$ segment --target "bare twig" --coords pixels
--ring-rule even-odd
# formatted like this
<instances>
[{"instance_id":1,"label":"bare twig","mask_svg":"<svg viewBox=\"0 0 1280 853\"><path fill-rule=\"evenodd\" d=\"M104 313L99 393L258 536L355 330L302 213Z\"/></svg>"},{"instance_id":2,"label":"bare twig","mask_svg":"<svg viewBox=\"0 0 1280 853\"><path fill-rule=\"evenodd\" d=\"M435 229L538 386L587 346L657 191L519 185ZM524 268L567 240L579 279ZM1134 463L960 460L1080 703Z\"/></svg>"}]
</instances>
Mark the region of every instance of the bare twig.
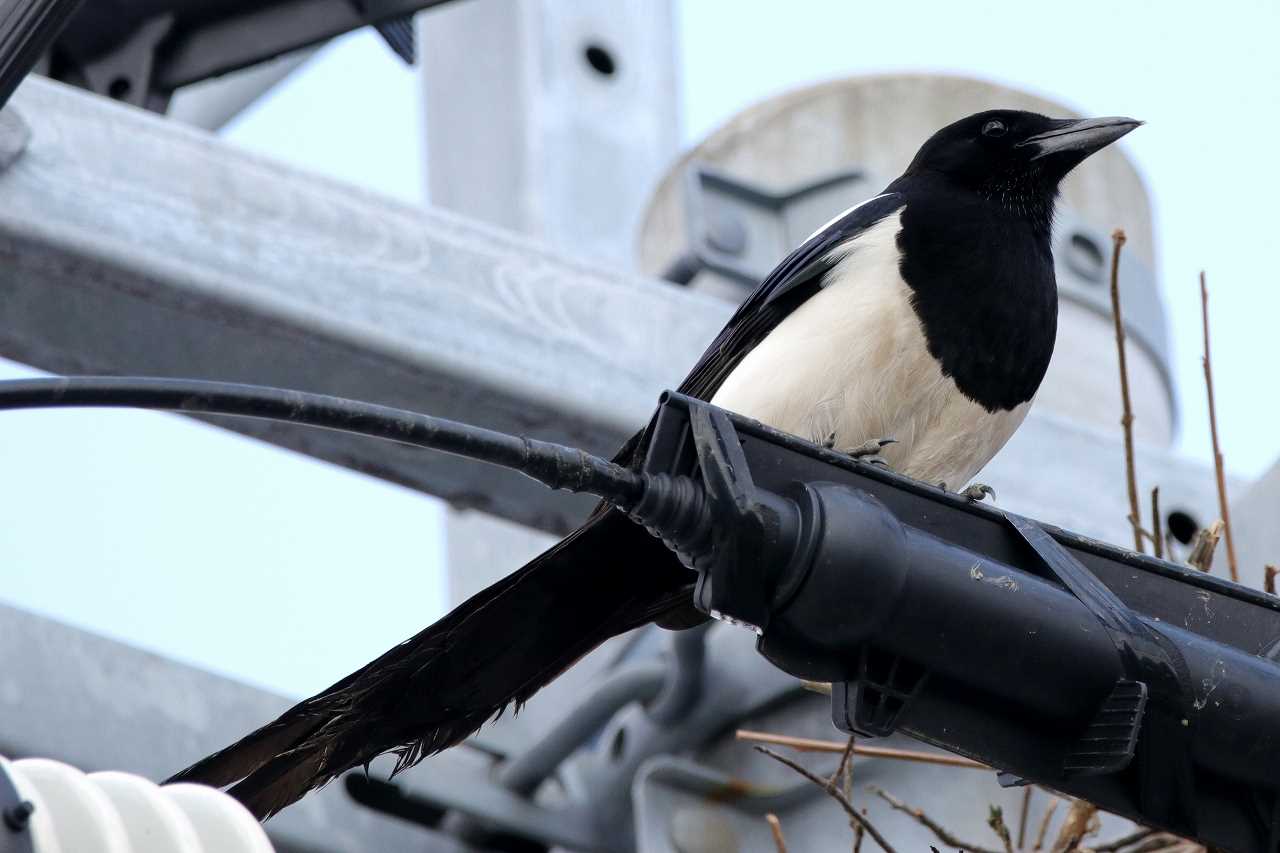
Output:
<instances>
[{"instance_id":1,"label":"bare twig","mask_svg":"<svg viewBox=\"0 0 1280 853\"><path fill-rule=\"evenodd\" d=\"M1203 364L1207 394L1216 479L1221 516L1224 525L1230 576L1233 582L1239 582L1238 568L1230 522L1228 500L1225 482L1224 461L1220 446L1216 421L1216 413L1210 354L1210 341L1208 307L1208 296L1204 271L1200 272L1200 280L1204 349Z\"/></svg>"},{"instance_id":2,"label":"bare twig","mask_svg":"<svg viewBox=\"0 0 1280 853\"><path fill-rule=\"evenodd\" d=\"M1017 846L1021 851L1025 846L1027 825L1031 802L1034 786L1027 784L1024 788L1019 818L1019 824L1017 840Z\"/></svg>"},{"instance_id":3,"label":"bare twig","mask_svg":"<svg viewBox=\"0 0 1280 853\"><path fill-rule=\"evenodd\" d=\"M1014 853L1014 849L1010 832L1003 819L1003 811L1001 807L996 805L990 805L989 810L988 825L1000 839L1004 847L1005 853Z\"/></svg>"},{"instance_id":4,"label":"bare twig","mask_svg":"<svg viewBox=\"0 0 1280 853\"><path fill-rule=\"evenodd\" d=\"M1164 536L1162 528L1162 520L1159 499L1159 486L1152 488L1151 497L1151 505L1152 527L1151 537L1154 555L1159 559L1164 559Z\"/></svg>"},{"instance_id":5,"label":"bare twig","mask_svg":"<svg viewBox=\"0 0 1280 853\"><path fill-rule=\"evenodd\" d=\"M1065 818L1052 848L1055 853L1070 853L1077 850L1083 839L1100 828L1100 823L1097 816L1098 808L1085 800L1074 800Z\"/></svg>"},{"instance_id":6,"label":"bare twig","mask_svg":"<svg viewBox=\"0 0 1280 853\"><path fill-rule=\"evenodd\" d=\"M840 780L844 798L852 804L853 794L853 763L851 759L856 745L855 736L851 734L839 764L829 783L833 785ZM861 824L850 818L850 827L853 832L853 852L857 853L860 848L864 832ZM865 807L861 812L865 816L866 812Z\"/></svg>"},{"instance_id":7,"label":"bare twig","mask_svg":"<svg viewBox=\"0 0 1280 853\"><path fill-rule=\"evenodd\" d=\"M840 792L828 787L827 781L787 757L765 747L757 745L754 749L788 767L825 791L839 804L854 822L863 827L866 833L871 836L886 853L895 853L897 852L878 830L862 815L857 812L846 797Z\"/></svg>"},{"instance_id":8,"label":"bare twig","mask_svg":"<svg viewBox=\"0 0 1280 853\"><path fill-rule=\"evenodd\" d=\"M1156 834L1156 830L1148 828L1139 828L1138 830L1107 843L1102 844L1092 847L1093 853L1115 853L1144 840Z\"/></svg>"},{"instance_id":9,"label":"bare twig","mask_svg":"<svg viewBox=\"0 0 1280 853\"><path fill-rule=\"evenodd\" d=\"M1216 520L1198 533L1187 560L1188 564L1204 572L1210 571L1215 551L1223 530L1224 524L1222 520Z\"/></svg>"},{"instance_id":10,"label":"bare twig","mask_svg":"<svg viewBox=\"0 0 1280 853\"><path fill-rule=\"evenodd\" d=\"M1271 594L1276 594L1276 578L1278 571L1276 566L1269 564L1265 566L1264 587L1264 591Z\"/></svg>"},{"instance_id":11,"label":"bare twig","mask_svg":"<svg viewBox=\"0 0 1280 853\"><path fill-rule=\"evenodd\" d=\"M1111 266L1110 291L1118 357L1122 403L1122 414L1121 423L1124 435L1126 474L1126 479L1130 508L1129 520L1133 529L1135 551L1144 552L1143 537L1134 458L1133 415L1130 395L1125 344L1125 333L1123 324L1118 279L1118 269L1121 248L1127 240L1123 229L1118 228L1112 233L1113 253Z\"/></svg>"},{"instance_id":12,"label":"bare twig","mask_svg":"<svg viewBox=\"0 0 1280 853\"><path fill-rule=\"evenodd\" d=\"M787 848L779 820L776 815L772 813L767 813L765 818L770 828L776 849L778 853L788 853Z\"/></svg>"},{"instance_id":13,"label":"bare twig","mask_svg":"<svg viewBox=\"0 0 1280 853\"><path fill-rule=\"evenodd\" d=\"M998 853L995 851L965 842L957 838L948 830L939 824L918 808L912 807L877 787L868 785L868 790L877 795L895 809L909 815L932 832L944 844L971 853Z\"/></svg>"},{"instance_id":14,"label":"bare twig","mask_svg":"<svg viewBox=\"0 0 1280 853\"><path fill-rule=\"evenodd\" d=\"M1038 831L1036 841L1032 851L1037 851L1041 850L1053 817L1061 801L1058 797L1054 797L1051 802L1042 818Z\"/></svg>"},{"instance_id":15,"label":"bare twig","mask_svg":"<svg viewBox=\"0 0 1280 853\"><path fill-rule=\"evenodd\" d=\"M846 746L843 751L837 768L827 783L829 787L834 787L835 785L848 778L848 774L851 764L851 758L856 747L854 735L850 735ZM852 796L847 783L843 787L844 792L847 797Z\"/></svg>"},{"instance_id":16,"label":"bare twig","mask_svg":"<svg viewBox=\"0 0 1280 853\"><path fill-rule=\"evenodd\" d=\"M854 755L907 761L973 769L990 770L986 765L964 757L890 748L855 745L852 750ZM849 745L839 742L805 738L748 730L737 730L736 739L787 747L804 752L844 753Z\"/></svg>"}]
</instances>

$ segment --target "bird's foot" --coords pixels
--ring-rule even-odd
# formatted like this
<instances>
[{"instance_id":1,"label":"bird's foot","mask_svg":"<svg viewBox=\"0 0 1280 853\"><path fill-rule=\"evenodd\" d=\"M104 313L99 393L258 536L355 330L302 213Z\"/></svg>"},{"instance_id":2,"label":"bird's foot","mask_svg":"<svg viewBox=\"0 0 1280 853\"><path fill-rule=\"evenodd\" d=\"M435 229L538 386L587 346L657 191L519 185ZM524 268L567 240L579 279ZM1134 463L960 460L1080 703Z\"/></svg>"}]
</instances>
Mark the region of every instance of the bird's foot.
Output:
<instances>
[{"instance_id":1,"label":"bird's foot","mask_svg":"<svg viewBox=\"0 0 1280 853\"><path fill-rule=\"evenodd\" d=\"M962 496L976 502L982 501L989 496L994 503L996 496L995 490L986 484L978 483L973 483L959 493Z\"/></svg>"},{"instance_id":2,"label":"bird's foot","mask_svg":"<svg viewBox=\"0 0 1280 853\"><path fill-rule=\"evenodd\" d=\"M857 460L887 468L889 467L888 463L881 454L881 450L890 444L896 443L896 439L887 438L869 440L850 449L836 451ZM828 449L835 450L836 434L832 433L821 445Z\"/></svg>"}]
</instances>

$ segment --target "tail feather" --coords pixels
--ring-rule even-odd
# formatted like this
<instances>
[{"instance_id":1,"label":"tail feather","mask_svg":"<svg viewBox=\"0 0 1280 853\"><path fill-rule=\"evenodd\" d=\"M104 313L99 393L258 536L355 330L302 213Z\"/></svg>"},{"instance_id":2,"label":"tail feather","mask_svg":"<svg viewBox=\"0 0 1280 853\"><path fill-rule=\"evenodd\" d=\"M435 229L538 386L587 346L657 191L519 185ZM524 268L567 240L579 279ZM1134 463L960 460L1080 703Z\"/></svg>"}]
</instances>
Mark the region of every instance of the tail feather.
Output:
<instances>
[{"instance_id":1,"label":"tail feather","mask_svg":"<svg viewBox=\"0 0 1280 853\"><path fill-rule=\"evenodd\" d=\"M170 781L190 781L222 786L237 782L229 791L259 818L266 818L342 773L389 751L398 754L397 772L464 739L511 704L519 705L608 638L653 620L689 601L689 574L659 542L616 512L604 512L512 575L473 596L435 624L241 740L176 774Z\"/></svg>"}]
</instances>

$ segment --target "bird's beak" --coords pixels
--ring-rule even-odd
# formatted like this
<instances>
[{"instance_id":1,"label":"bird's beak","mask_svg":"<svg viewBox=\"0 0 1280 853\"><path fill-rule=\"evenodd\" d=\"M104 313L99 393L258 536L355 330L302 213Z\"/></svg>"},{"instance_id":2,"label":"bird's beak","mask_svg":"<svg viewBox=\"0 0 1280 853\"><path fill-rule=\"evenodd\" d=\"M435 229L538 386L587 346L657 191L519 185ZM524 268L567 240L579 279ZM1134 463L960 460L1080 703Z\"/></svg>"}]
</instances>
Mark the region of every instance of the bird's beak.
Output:
<instances>
[{"instance_id":1,"label":"bird's beak","mask_svg":"<svg viewBox=\"0 0 1280 853\"><path fill-rule=\"evenodd\" d=\"M1102 118L1058 121L1054 129L1038 134L1018 143L1017 147L1032 146L1036 149L1032 159L1063 152L1076 152L1086 157L1117 140L1144 122L1125 117L1106 117Z\"/></svg>"}]
</instances>

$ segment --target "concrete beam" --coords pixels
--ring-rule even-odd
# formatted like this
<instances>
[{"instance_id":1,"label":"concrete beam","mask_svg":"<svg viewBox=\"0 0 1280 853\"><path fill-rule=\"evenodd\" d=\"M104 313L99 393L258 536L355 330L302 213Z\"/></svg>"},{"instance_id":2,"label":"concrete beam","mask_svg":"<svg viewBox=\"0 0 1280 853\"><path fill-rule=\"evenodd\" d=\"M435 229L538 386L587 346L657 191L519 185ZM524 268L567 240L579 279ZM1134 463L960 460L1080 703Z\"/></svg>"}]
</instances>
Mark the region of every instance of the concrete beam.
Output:
<instances>
[{"instance_id":1,"label":"concrete beam","mask_svg":"<svg viewBox=\"0 0 1280 853\"><path fill-rule=\"evenodd\" d=\"M641 278L607 273L546 250L533 242L450 214L402 205L242 152L203 133L42 79L30 79L16 92L13 105L32 129L28 148L0 177L0 354L54 372L171 375L259 382L363 398L609 453L646 420L661 390L677 382L731 310L726 304ZM521 477L437 454L268 423L222 421L238 431L545 530L562 532L586 513L592 501L553 494Z\"/></svg>"},{"instance_id":2,"label":"concrete beam","mask_svg":"<svg viewBox=\"0 0 1280 853\"><path fill-rule=\"evenodd\" d=\"M610 3L582 0L471 0L440 5L419 16L430 203L540 239L545 244L625 270L635 269L634 241L641 213L664 170L678 154L680 110L677 46L672 0L622 0Z\"/></svg>"},{"instance_id":3,"label":"concrete beam","mask_svg":"<svg viewBox=\"0 0 1280 853\"><path fill-rule=\"evenodd\" d=\"M137 373L253 381L363 398L609 453L645 421L662 389L675 385L731 309L726 303L649 280L602 272L513 235L437 211L400 205L239 151L199 132L45 80L31 79L17 91L14 103L32 129L28 147L0 177L0 354L57 372ZM983 477L997 487L1003 505L1115 542L1128 541L1120 430L1103 431L1043 415L1033 416ZM562 531L584 514L591 501L554 494L523 478L442 455L277 424L221 421L233 429L546 531ZM1166 510L1184 506L1206 521L1214 518L1212 476L1201 466L1152 451L1143 459L1143 488L1160 481Z\"/></svg>"}]
</instances>

